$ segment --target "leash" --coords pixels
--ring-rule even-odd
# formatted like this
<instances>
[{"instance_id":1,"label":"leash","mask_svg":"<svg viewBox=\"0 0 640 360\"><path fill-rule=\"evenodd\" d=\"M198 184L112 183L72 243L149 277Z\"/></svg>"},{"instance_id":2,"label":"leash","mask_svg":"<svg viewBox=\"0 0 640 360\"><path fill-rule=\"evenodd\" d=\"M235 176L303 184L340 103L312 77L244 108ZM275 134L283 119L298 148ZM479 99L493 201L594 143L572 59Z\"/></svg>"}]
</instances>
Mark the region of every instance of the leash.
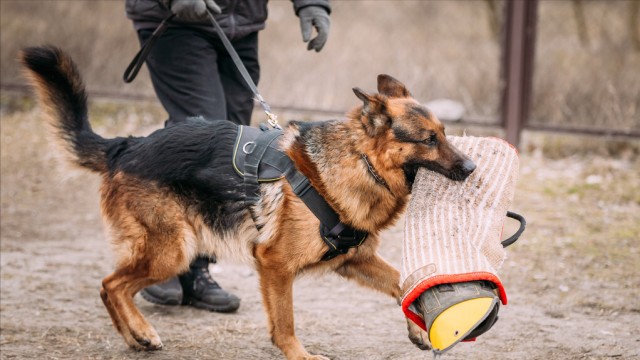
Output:
<instances>
[{"instance_id":1,"label":"leash","mask_svg":"<svg viewBox=\"0 0 640 360\"><path fill-rule=\"evenodd\" d=\"M269 105L260 94L255 84L251 78L246 68L229 40L221 28L211 12L207 9L207 15L213 26L216 30L225 48L231 57L236 67L242 76L245 82L254 94L254 99L258 101L266 114L269 125L276 129L282 129L278 123L276 115L271 110ZM161 35L165 32L169 25L170 20L174 18L175 14L171 14L161 22L152 35L142 46L129 65L126 69L122 79L127 83L132 82L137 75L142 65L145 61L151 49Z\"/></svg>"},{"instance_id":2,"label":"leash","mask_svg":"<svg viewBox=\"0 0 640 360\"><path fill-rule=\"evenodd\" d=\"M123 75L123 79L125 83L131 83L136 77L140 69L144 63L150 51L153 46L157 41L161 35L165 32L169 25L169 21L176 15L172 14L164 19L160 24L154 31L149 39L143 44L138 52L134 57L126 69Z\"/></svg>"},{"instance_id":3,"label":"leash","mask_svg":"<svg viewBox=\"0 0 640 360\"><path fill-rule=\"evenodd\" d=\"M270 107L268 104L260 94L255 84L251 78L246 68L229 40L221 28L211 12L207 8L207 13L210 20L217 32L223 44L246 83L254 94L256 100L259 102L267 116L269 124L276 129L281 129L277 121L277 116L272 112Z\"/></svg>"}]
</instances>

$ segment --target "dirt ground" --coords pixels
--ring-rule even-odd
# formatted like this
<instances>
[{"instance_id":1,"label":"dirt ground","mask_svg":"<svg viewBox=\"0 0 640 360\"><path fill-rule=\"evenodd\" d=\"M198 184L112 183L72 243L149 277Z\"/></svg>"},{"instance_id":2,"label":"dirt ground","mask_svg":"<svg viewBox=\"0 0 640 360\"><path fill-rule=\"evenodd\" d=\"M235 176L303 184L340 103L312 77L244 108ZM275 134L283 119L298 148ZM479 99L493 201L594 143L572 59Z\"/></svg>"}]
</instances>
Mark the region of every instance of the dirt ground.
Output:
<instances>
[{"instance_id":1,"label":"dirt ground","mask_svg":"<svg viewBox=\"0 0 640 360\"><path fill-rule=\"evenodd\" d=\"M111 271L111 253L103 232L98 209L98 177L87 174L72 175L56 161L55 151L48 144L38 110L27 106L18 110L3 96L1 131L1 208L0 359L281 359L281 354L269 341L255 272L247 266L222 262L211 269L222 286L243 298L240 310L234 314L217 314L186 307L166 307L149 304L136 295L136 302L162 336L165 349L151 354L129 350L114 329L98 295L101 279ZM621 152L617 158L597 156L574 156L551 160L534 149L521 155L521 176L513 209L527 216L529 226L520 241L508 249L508 258L500 272L510 303L501 309L498 324L475 342L458 345L441 359L640 359L640 175L640 163L635 152ZM331 275L319 278L303 277L295 285L294 298L297 334L309 351L336 359L431 359L433 354L416 349L407 339L403 315L395 301ZM92 111L96 130L103 134L146 133L163 122L152 112L134 110L130 104L102 105ZM385 233L381 254L397 267L401 266L402 221Z\"/></svg>"}]
</instances>

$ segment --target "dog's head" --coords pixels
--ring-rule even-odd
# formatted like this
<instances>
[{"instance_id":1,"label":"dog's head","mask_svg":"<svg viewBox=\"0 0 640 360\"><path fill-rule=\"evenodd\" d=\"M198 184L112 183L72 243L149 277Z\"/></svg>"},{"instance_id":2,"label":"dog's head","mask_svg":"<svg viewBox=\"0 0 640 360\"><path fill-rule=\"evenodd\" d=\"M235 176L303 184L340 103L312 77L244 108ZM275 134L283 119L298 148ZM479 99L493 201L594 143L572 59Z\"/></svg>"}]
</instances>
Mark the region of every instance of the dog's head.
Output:
<instances>
[{"instance_id":1,"label":"dog's head","mask_svg":"<svg viewBox=\"0 0 640 360\"><path fill-rule=\"evenodd\" d=\"M443 124L428 110L414 99L404 85L399 81L388 75L378 75L378 94L368 94L356 87L352 90L363 103L359 118L368 136L381 141L382 150L388 154L388 159L393 162L392 166L396 166L403 169L409 186L413 183L418 169L423 167L441 174L453 180L465 180L475 169L475 164L465 155L448 142L445 135Z\"/></svg>"}]
</instances>

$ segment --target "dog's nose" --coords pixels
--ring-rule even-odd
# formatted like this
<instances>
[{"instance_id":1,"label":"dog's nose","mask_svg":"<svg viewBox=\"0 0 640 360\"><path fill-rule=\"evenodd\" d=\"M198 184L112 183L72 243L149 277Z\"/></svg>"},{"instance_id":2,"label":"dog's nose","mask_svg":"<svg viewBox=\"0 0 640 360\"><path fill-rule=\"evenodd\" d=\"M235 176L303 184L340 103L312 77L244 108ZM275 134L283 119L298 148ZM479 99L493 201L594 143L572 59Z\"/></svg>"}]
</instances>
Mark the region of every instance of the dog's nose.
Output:
<instances>
[{"instance_id":1,"label":"dog's nose","mask_svg":"<svg viewBox=\"0 0 640 360\"><path fill-rule=\"evenodd\" d=\"M476 164L473 161L469 160L465 160L462 165L461 167L463 171L466 175L470 175L476 168Z\"/></svg>"}]
</instances>

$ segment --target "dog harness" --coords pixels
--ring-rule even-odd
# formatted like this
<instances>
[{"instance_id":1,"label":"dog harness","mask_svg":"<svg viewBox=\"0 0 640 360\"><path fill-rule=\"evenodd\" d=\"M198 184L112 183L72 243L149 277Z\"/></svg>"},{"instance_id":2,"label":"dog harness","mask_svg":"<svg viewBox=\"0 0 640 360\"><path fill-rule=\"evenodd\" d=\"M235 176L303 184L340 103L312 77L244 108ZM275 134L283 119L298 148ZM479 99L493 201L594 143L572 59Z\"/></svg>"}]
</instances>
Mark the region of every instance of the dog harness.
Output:
<instances>
[{"instance_id":1,"label":"dog harness","mask_svg":"<svg viewBox=\"0 0 640 360\"><path fill-rule=\"evenodd\" d=\"M351 228L340 221L338 215L310 183L306 177L296 170L293 163L289 157L277 148L276 141L283 133L277 122L277 116L271 112L270 107L260 94L256 86L234 48L209 10L206 11L208 16L238 70L260 104L268 118L268 122L275 130L269 130L265 127L260 129L244 126L239 126L234 148L232 163L237 174L243 178L246 196L245 201L248 205L254 205L259 201L260 183L278 181L286 178L296 195L301 199L320 221L320 236L330 249L322 257L323 262L329 260L341 254L345 254L350 248L360 246L367 237L368 233ZM170 14L156 29L151 37L141 48L127 68L123 76L124 81L130 83L136 76L154 44L167 28L174 14ZM256 216L249 206L249 210L255 223L258 224ZM363 159L368 163L370 173L373 169L364 155ZM378 179L374 170L372 174Z\"/></svg>"},{"instance_id":2,"label":"dog harness","mask_svg":"<svg viewBox=\"0 0 640 360\"><path fill-rule=\"evenodd\" d=\"M359 246L366 240L368 233L350 227L340 221L339 216L334 210L310 183L309 179L297 170L292 160L282 151L278 147L279 139L283 134L283 130L270 130L265 127L257 128L239 125L232 158L233 166L237 174L244 179L245 201L248 205L256 205L260 198L260 184L286 179L294 192L320 221L320 236L330 249L322 256L322 261L328 261L339 255L344 254L351 248ZM256 216L249 206L250 212L255 223L258 224Z\"/></svg>"}]
</instances>

